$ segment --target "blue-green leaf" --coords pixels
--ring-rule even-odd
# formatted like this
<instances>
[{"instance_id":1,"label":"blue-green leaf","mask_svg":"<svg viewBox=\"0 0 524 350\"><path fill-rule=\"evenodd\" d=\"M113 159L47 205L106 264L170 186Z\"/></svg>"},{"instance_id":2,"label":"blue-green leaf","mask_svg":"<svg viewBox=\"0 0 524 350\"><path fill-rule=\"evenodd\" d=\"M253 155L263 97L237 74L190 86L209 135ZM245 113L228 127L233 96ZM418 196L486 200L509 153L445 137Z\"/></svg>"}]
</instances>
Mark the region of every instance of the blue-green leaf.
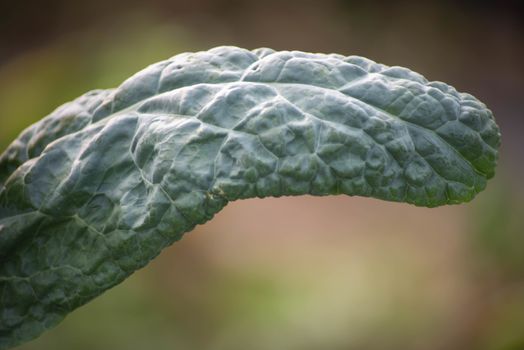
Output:
<instances>
[{"instance_id":1,"label":"blue-green leaf","mask_svg":"<svg viewBox=\"0 0 524 350\"><path fill-rule=\"evenodd\" d=\"M358 195L431 207L470 201L494 174L501 134L489 110L480 101L441 82L431 82L406 68L385 66L361 57L257 49L250 51L234 47L219 47L205 52L185 53L147 67L115 89L92 91L61 107L22 133L0 157L0 349L8 348L35 337L58 323L66 314L125 279L192 228L210 219L230 201L243 198L307 194L318 195Z\"/></svg>"}]
</instances>

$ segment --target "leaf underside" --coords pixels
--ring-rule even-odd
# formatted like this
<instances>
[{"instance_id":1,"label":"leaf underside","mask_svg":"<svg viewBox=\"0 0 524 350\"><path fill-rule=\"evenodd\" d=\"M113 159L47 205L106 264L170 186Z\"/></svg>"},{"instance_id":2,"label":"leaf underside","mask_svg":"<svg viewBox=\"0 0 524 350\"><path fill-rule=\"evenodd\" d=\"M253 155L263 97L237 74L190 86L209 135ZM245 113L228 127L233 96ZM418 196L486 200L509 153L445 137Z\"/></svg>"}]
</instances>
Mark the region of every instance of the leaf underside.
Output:
<instances>
[{"instance_id":1,"label":"leaf underside","mask_svg":"<svg viewBox=\"0 0 524 350\"><path fill-rule=\"evenodd\" d=\"M241 198L293 195L358 195L431 207L470 201L494 174L500 140L499 130L488 108L468 93L460 93L443 82L431 82L406 68L385 66L361 57L257 49L250 51L234 47L219 47L205 52L185 53L147 67L115 89L92 91L62 106L23 132L0 157L0 350L25 342L57 324L65 315L120 282L190 230L212 217L229 202Z\"/></svg>"}]
</instances>

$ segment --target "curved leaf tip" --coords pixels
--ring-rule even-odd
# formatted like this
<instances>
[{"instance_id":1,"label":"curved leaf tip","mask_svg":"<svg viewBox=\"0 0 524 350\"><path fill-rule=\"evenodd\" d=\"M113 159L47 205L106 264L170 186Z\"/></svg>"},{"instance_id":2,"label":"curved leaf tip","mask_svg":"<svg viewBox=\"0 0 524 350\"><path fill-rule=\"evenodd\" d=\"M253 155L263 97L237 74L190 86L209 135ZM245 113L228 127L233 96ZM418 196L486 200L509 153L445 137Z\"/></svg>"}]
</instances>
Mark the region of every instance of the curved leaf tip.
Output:
<instances>
[{"instance_id":1,"label":"curved leaf tip","mask_svg":"<svg viewBox=\"0 0 524 350\"><path fill-rule=\"evenodd\" d=\"M4 349L33 338L59 322L68 313L126 278L195 226L207 221L230 201L242 198L306 194L319 195L343 194L364 196L431 207L468 201L485 188L487 180L494 175L501 135L491 113L482 102L441 82L431 82L406 68L385 66L361 57L259 49L250 51L234 47L218 47L205 52L185 53L152 65L128 79L116 89L92 91L64 105L24 131L0 157L0 349Z\"/></svg>"}]
</instances>

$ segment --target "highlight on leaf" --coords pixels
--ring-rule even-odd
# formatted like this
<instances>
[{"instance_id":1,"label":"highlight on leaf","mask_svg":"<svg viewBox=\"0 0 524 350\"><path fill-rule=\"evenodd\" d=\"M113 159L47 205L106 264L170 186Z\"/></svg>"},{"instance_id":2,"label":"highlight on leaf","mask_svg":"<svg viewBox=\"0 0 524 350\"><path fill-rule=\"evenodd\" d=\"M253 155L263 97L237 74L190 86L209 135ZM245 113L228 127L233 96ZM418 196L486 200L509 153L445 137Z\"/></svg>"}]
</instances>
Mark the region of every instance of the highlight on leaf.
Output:
<instances>
[{"instance_id":1,"label":"highlight on leaf","mask_svg":"<svg viewBox=\"0 0 524 350\"><path fill-rule=\"evenodd\" d=\"M0 349L6 349L33 338L59 323L67 314L131 275L196 225L208 221L230 201L245 198L310 194L363 196L430 207L467 202L485 188L487 180L494 175L501 135L490 110L480 101L441 82L431 82L407 68L386 66L362 57L260 49L250 51L235 47L218 47L208 51L180 54L140 71L115 89L92 91L64 105L24 131L0 157Z\"/></svg>"}]
</instances>

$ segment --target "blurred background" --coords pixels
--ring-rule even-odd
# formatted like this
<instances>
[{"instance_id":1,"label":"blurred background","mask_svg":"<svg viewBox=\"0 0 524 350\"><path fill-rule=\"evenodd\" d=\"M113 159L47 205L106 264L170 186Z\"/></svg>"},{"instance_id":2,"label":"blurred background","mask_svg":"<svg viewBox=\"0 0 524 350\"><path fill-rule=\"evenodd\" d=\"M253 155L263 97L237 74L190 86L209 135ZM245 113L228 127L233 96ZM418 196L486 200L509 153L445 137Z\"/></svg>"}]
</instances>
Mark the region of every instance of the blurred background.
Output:
<instances>
[{"instance_id":1,"label":"blurred background","mask_svg":"<svg viewBox=\"0 0 524 350\"><path fill-rule=\"evenodd\" d=\"M524 1L423 1L273 0L253 1L231 0L93 0L87 1L47 0L43 1L0 1L0 147L1 151L25 128L62 104L91 89L113 87L147 65L185 51L205 50L218 45L236 45L251 49L259 47L362 55L384 64L407 66L431 80L442 80L479 98L491 108L502 130L503 142L497 175L474 201L465 205L428 209L355 197L305 197L239 201L229 205L210 222L195 229L128 280L70 315L57 327L19 349L285 349L432 350L441 349L524 350L524 116Z\"/></svg>"}]
</instances>

